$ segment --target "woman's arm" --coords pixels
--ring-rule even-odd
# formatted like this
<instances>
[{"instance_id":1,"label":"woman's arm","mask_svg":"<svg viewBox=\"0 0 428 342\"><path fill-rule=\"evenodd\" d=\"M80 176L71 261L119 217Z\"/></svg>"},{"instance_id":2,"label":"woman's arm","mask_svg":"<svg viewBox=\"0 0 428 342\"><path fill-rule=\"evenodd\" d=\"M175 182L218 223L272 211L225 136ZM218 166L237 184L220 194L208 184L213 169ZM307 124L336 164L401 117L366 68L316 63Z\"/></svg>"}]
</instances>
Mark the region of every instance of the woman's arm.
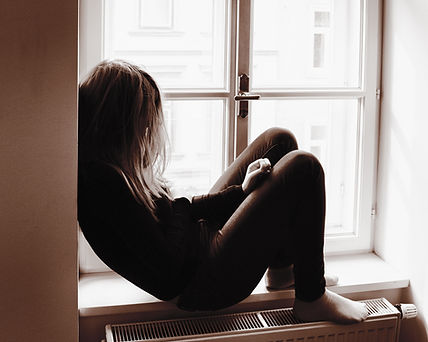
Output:
<instances>
[{"instance_id":1,"label":"woman's arm","mask_svg":"<svg viewBox=\"0 0 428 342\"><path fill-rule=\"evenodd\" d=\"M246 197L241 185L233 185L216 193L197 196L192 197L192 215L194 219L199 219L214 220L218 222L225 222L233 213Z\"/></svg>"},{"instance_id":2,"label":"woman's arm","mask_svg":"<svg viewBox=\"0 0 428 342\"><path fill-rule=\"evenodd\" d=\"M246 197L249 194L258 186L264 175L270 174L271 166L269 159L263 158L253 162L248 166L245 178L242 185L232 185L227 188L216 193L193 197L192 202L192 214L195 219L201 219L214 220L218 223L224 224Z\"/></svg>"}]
</instances>

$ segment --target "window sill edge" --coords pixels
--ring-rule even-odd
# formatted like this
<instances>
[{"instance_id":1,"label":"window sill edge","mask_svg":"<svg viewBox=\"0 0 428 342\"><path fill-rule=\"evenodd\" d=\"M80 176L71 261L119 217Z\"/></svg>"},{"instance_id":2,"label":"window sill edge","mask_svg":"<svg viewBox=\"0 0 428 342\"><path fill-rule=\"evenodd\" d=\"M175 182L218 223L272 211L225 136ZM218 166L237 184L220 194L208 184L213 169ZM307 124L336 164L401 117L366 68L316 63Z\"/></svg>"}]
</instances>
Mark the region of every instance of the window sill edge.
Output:
<instances>
[{"instance_id":1,"label":"window sill edge","mask_svg":"<svg viewBox=\"0 0 428 342\"><path fill-rule=\"evenodd\" d=\"M154 311L163 312L169 312L173 310L179 310L173 303L161 301L145 292L113 272L82 274L79 283L79 317L126 314L133 313ZM409 279L373 253L364 254L335 256L326 256L326 273L339 275L339 281L337 285L329 287L330 290L342 295L405 288L409 286ZM263 278L250 296L235 306L242 306L261 305L268 302L292 300L294 296L294 289L271 291L266 289Z\"/></svg>"}]
</instances>

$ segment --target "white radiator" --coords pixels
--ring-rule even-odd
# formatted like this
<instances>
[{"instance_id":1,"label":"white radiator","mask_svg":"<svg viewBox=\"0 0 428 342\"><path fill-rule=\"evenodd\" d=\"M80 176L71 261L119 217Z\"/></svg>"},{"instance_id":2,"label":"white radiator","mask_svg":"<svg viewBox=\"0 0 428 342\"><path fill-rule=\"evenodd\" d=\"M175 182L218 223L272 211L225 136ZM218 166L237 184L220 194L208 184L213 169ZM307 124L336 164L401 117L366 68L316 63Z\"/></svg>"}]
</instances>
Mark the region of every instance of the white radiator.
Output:
<instances>
[{"instance_id":1,"label":"white radiator","mask_svg":"<svg viewBox=\"0 0 428 342\"><path fill-rule=\"evenodd\" d=\"M349 325L342 325L326 322L303 323L294 317L292 308L200 317L170 320L156 321L126 324L112 324L106 326L106 336L107 342L152 341L235 341L290 342L398 342L400 322L402 313L385 299L381 298L362 301L366 303L369 311L369 316L367 320L361 323Z\"/></svg>"}]
</instances>

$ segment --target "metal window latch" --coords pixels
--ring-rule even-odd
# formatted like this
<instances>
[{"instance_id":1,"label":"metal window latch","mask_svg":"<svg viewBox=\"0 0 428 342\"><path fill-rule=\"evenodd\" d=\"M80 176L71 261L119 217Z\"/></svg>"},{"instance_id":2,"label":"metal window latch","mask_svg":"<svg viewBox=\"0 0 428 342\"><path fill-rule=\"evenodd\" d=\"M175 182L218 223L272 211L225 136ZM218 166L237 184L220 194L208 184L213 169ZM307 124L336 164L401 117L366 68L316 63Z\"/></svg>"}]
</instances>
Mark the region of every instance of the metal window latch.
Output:
<instances>
[{"instance_id":1,"label":"metal window latch","mask_svg":"<svg viewBox=\"0 0 428 342\"><path fill-rule=\"evenodd\" d=\"M234 97L235 101L239 101L239 107L238 116L242 118L244 118L248 116L248 101L251 100L256 100L260 99L260 95L256 94L253 94L249 93L249 79L248 75L242 73L239 77L239 90L238 94Z\"/></svg>"},{"instance_id":2,"label":"metal window latch","mask_svg":"<svg viewBox=\"0 0 428 342\"><path fill-rule=\"evenodd\" d=\"M376 89L376 96L377 100L380 100L381 96L381 89Z\"/></svg>"}]
</instances>

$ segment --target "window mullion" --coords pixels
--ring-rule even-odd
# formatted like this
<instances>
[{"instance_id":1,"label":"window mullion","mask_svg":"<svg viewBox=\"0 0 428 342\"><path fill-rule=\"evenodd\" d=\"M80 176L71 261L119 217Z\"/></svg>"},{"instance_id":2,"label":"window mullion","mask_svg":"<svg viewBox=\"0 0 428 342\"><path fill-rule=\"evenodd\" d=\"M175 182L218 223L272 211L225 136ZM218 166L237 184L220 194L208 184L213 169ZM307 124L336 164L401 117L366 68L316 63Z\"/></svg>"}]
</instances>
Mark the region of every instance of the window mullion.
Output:
<instances>
[{"instance_id":1,"label":"window mullion","mask_svg":"<svg viewBox=\"0 0 428 342\"><path fill-rule=\"evenodd\" d=\"M250 73L251 38L251 25L253 0L239 0L238 15L239 20L238 25L238 45L237 50L238 56L237 69L238 71L234 81L237 85L238 76L244 74L249 75ZM236 136L235 141L235 157L239 155L245 148L248 144L248 117L243 118L235 115L236 130L235 131Z\"/></svg>"},{"instance_id":2,"label":"window mullion","mask_svg":"<svg viewBox=\"0 0 428 342\"><path fill-rule=\"evenodd\" d=\"M237 84L238 60L237 56L238 48L237 44L239 40L238 37L238 0L231 0L229 2L230 14L229 21L230 26L228 31L229 35L229 59L230 63L229 68L229 99L227 103L227 124L225 140L227 147L225 164L228 166L234 161L235 157L236 125L236 103L234 100L234 96L237 92Z\"/></svg>"}]
</instances>

